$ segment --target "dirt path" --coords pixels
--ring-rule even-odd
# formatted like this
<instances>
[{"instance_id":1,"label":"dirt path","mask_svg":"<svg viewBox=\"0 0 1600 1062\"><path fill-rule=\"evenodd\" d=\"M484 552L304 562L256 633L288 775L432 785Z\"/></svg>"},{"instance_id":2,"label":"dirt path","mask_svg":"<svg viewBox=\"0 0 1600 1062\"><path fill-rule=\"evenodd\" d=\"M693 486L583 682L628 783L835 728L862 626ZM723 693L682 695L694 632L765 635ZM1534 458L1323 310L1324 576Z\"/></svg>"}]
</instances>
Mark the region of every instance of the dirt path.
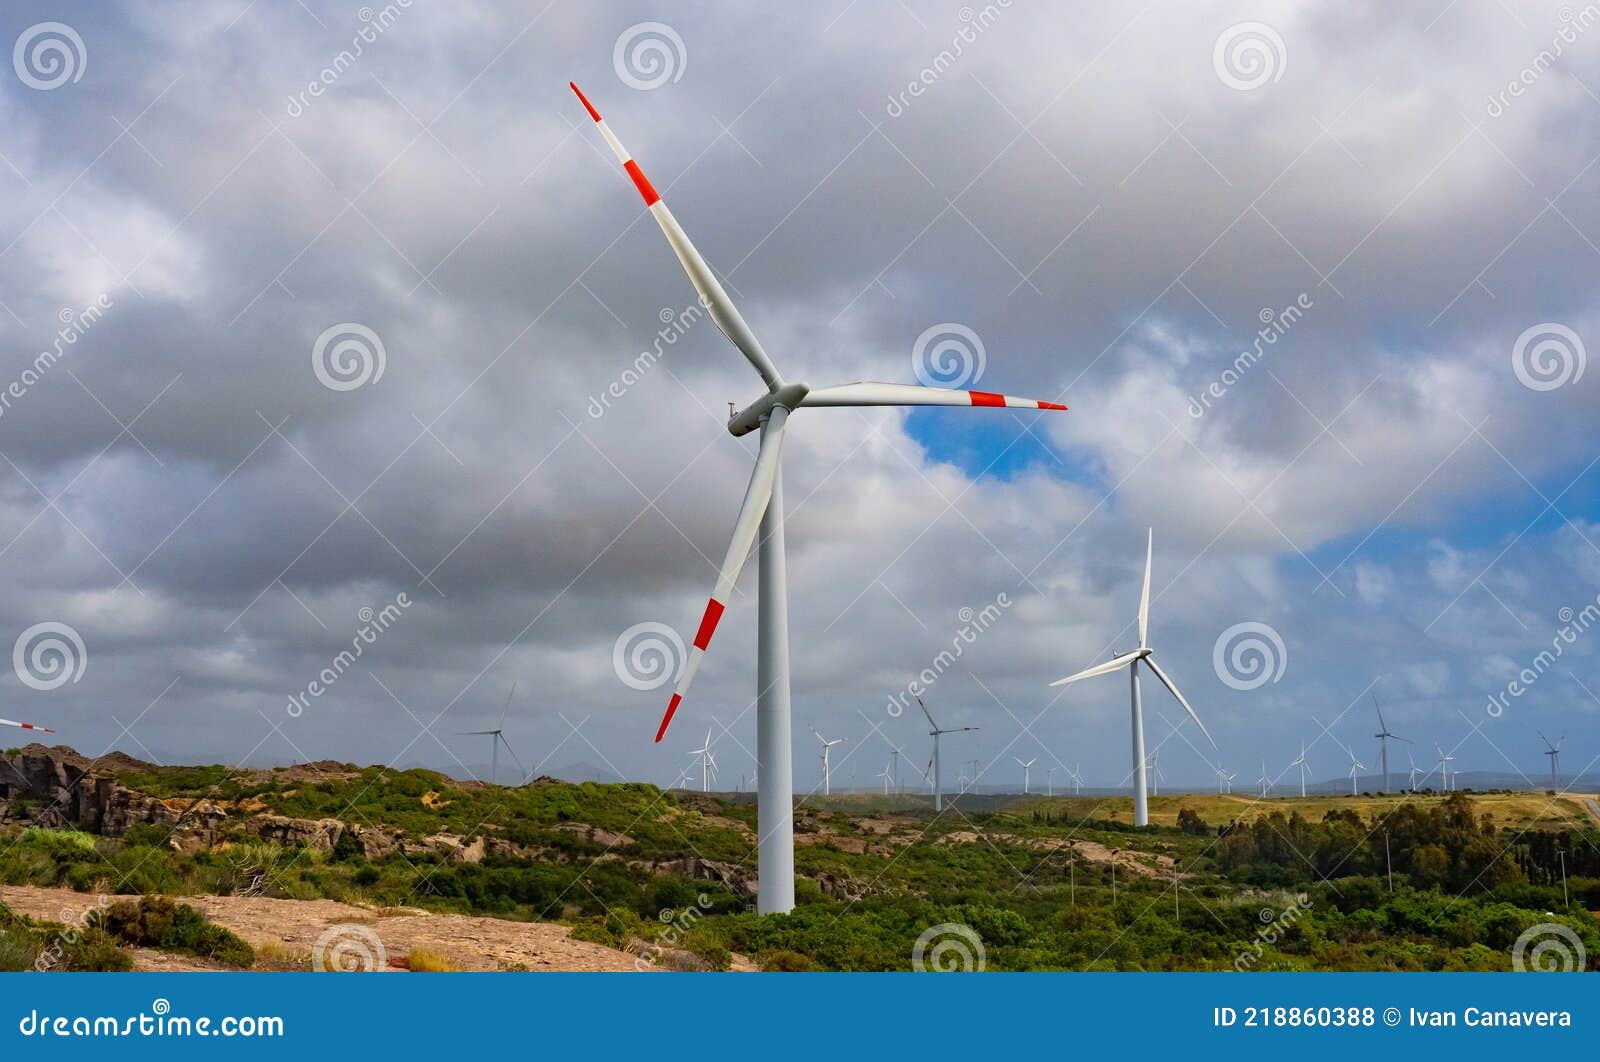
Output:
<instances>
[{"instance_id":1,"label":"dirt path","mask_svg":"<svg viewBox=\"0 0 1600 1062\"><path fill-rule=\"evenodd\" d=\"M386 971L419 948L435 953L464 970L483 971L522 967L532 971L632 971L637 968L634 956L600 945L574 940L565 926L426 912L413 908L388 909L381 912L328 900L299 901L253 897L196 896L180 898L255 947L263 964L276 968L307 968L318 939L326 937L323 954L338 952L366 965L368 956L380 957L375 967ZM20 886L0 886L0 900L22 915L51 921L77 923L97 901L92 895L65 890ZM138 948L134 953L136 970L199 970L216 968L202 961Z\"/></svg>"}]
</instances>

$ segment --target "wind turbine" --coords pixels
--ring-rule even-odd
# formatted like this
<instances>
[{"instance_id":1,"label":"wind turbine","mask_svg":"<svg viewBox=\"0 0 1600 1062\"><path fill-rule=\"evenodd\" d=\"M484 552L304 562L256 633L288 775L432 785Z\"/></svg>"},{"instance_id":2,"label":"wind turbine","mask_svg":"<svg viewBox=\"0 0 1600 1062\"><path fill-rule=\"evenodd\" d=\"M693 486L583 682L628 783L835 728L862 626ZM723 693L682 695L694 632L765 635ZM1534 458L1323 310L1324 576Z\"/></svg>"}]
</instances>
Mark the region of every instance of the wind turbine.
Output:
<instances>
[{"instance_id":1,"label":"wind turbine","mask_svg":"<svg viewBox=\"0 0 1600 1062\"><path fill-rule=\"evenodd\" d=\"M482 731L460 732L461 736L491 736L491 784L497 784L498 748L503 744L525 776L527 772L503 735L503 726L513 699L517 683L514 681L505 703L500 720L496 728Z\"/></svg>"},{"instance_id":2,"label":"wind turbine","mask_svg":"<svg viewBox=\"0 0 1600 1062\"><path fill-rule=\"evenodd\" d=\"M889 764L886 763L885 769L876 776L884 779L884 796L890 796L890 787L893 775Z\"/></svg>"},{"instance_id":3,"label":"wind turbine","mask_svg":"<svg viewBox=\"0 0 1600 1062\"><path fill-rule=\"evenodd\" d=\"M1067 770L1073 782L1074 792L1075 796L1081 795L1081 786L1082 782L1081 775L1078 769L1078 765L1075 764L1073 768Z\"/></svg>"},{"instance_id":4,"label":"wind turbine","mask_svg":"<svg viewBox=\"0 0 1600 1062\"><path fill-rule=\"evenodd\" d=\"M1024 776L1022 793L1025 795L1029 793L1029 773L1031 768L1037 761L1037 757L1025 762L1018 758L1014 757L1015 761L1022 767Z\"/></svg>"},{"instance_id":5,"label":"wind turbine","mask_svg":"<svg viewBox=\"0 0 1600 1062\"><path fill-rule=\"evenodd\" d=\"M1345 745L1345 749L1350 759L1349 772L1352 788L1352 796L1358 795L1358 772L1366 767L1356 757L1351 747Z\"/></svg>"},{"instance_id":6,"label":"wind turbine","mask_svg":"<svg viewBox=\"0 0 1600 1062\"><path fill-rule=\"evenodd\" d=\"M1564 735L1553 744L1540 732L1538 734L1547 746L1547 750L1542 754L1549 756L1551 761L1552 781L1552 790L1558 792L1560 788L1559 783L1558 760L1560 747L1564 740Z\"/></svg>"},{"instance_id":7,"label":"wind turbine","mask_svg":"<svg viewBox=\"0 0 1600 1062\"><path fill-rule=\"evenodd\" d=\"M1159 795L1159 783L1164 780L1164 775L1160 770L1158 761L1159 749L1149 758L1149 768L1151 780L1151 795Z\"/></svg>"},{"instance_id":8,"label":"wind turbine","mask_svg":"<svg viewBox=\"0 0 1600 1062\"><path fill-rule=\"evenodd\" d=\"M1047 797L1053 797L1053 773L1058 768L1052 767L1047 769Z\"/></svg>"},{"instance_id":9,"label":"wind turbine","mask_svg":"<svg viewBox=\"0 0 1600 1062\"><path fill-rule=\"evenodd\" d=\"M1421 772L1415 763L1414 758L1408 750L1408 760L1410 761L1409 788L1412 793L1417 792L1418 777Z\"/></svg>"},{"instance_id":10,"label":"wind turbine","mask_svg":"<svg viewBox=\"0 0 1600 1062\"><path fill-rule=\"evenodd\" d=\"M689 755L700 757L700 765L702 777L702 791L710 793L710 784L717 766L711 748L712 729L708 727L707 737L705 743L701 748L690 750Z\"/></svg>"},{"instance_id":11,"label":"wind turbine","mask_svg":"<svg viewBox=\"0 0 1600 1062\"><path fill-rule=\"evenodd\" d=\"M1270 781L1266 773L1264 759L1261 763L1261 774L1257 781L1261 786L1261 796L1263 799L1267 798Z\"/></svg>"},{"instance_id":12,"label":"wind turbine","mask_svg":"<svg viewBox=\"0 0 1600 1062\"><path fill-rule=\"evenodd\" d=\"M1231 794L1231 783L1237 776L1237 772L1229 772L1219 767L1215 770L1219 780L1219 793Z\"/></svg>"},{"instance_id":13,"label":"wind turbine","mask_svg":"<svg viewBox=\"0 0 1600 1062\"><path fill-rule=\"evenodd\" d=\"M1389 791L1389 775L1387 749L1387 740L1394 739L1409 743L1409 739L1404 738L1390 732L1383 718L1375 693L1371 696L1380 721L1380 731L1374 735L1380 742L1380 759L1383 778L1383 791L1386 795Z\"/></svg>"},{"instance_id":14,"label":"wind turbine","mask_svg":"<svg viewBox=\"0 0 1600 1062\"><path fill-rule=\"evenodd\" d=\"M0 719L0 726L8 726L28 730L37 730L43 733L57 733L52 729L29 723L4 719Z\"/></svg>"},{"instance_id":15,"label":"wind turbine","mask_svg":"<svg viewBox=\"0 0 1600 1062\"><path fill-rule=\"evenodd\" d=\"M1147 636L1153 544L1153 528L1147 538L1147 560L1138 615L1139 646L1135 650L1114 656L1111 660L1056 681L1051 686L1058 686L1128 667L1130 675L1131 707L1132 759L1134 771L1134 822L1136 826L1148 826L1144 738L1138 665L1143 662L1186 710L1215 749L1216 744L1196 713L1174 684L1153 660L1153 650L1148 644Z\"/></svg>"},{"instance_id":16,"label":"wind turbine","mask_svg":"<svg viewBox=\"0 0 1600 1062\"><path fill-rule=\"evenodd\" d=\"M940 728L934 720L920 697L916 700L930 726L930 735L933 739L933 753L931 763L931 768L934 784L934 808L936 812L942 811L942 794L940 748L940 738L942 734L975 731L981 728L975 727Z\"/></svg>"},{"instance_id":17,"label":"wind turbine","mask_svg":"<svg viewBox=\"0 0 1600 1062\"><path fill-rule=\"evenodd\" d=\"M780 457L788 416L801 407L932 405L1066 410L1065 405L984 392L887 383L854 383L812 390L805 382L785 381L692 242L637 164L575 84L569 84L632 181L716 325L760 375L766 392L729 418L727 429L736 437L760 430L760 447L727 552L655 740L659 743L687 692L732 593L734 583L760 531L757 643L757 757L761 770L758 801L758 912L785 913L794 907L793 801L787 599Z\"/></svg>"},{"instance_id":18,"label":"wind turbine","mask_svg":"<svg viewBox=\"0 0 1600 1062\"><path fill-rule=\"evenodd\" d=\"M1451 791L1450 773L1448 765L1455 757L1451 754L1447 754L1440 745L1436 743L1436 748L1438 752L1442 777L1443 791L1447 793Z\"/></svg>"},{"instance_id":19,"label":"wind turbine","mask_svg":"<svg viewBox=\"0 0 1600 1062\"><path fill-rule=\"evenodd\" d=\"M1298 768L1300 777L1300 797L1305 798L1307 794L1306 787L1306 780L1309 767L1305 745L1302 739L1300 755L1287 766L1291 768Z\"/></svg>"},{"instance_id":20,"label":"wind turbine","mask_svg":"<svg viewBox=\"0 0 1600 1062\"><path fill-rule=\"evenodd\" d=\"M823 778L824 796L831 795L831 780L829 758L830 748L848 739L836 739L828 742L813 725L811 729L821 744L821 754Z\"/></svg>"}]
</instances>

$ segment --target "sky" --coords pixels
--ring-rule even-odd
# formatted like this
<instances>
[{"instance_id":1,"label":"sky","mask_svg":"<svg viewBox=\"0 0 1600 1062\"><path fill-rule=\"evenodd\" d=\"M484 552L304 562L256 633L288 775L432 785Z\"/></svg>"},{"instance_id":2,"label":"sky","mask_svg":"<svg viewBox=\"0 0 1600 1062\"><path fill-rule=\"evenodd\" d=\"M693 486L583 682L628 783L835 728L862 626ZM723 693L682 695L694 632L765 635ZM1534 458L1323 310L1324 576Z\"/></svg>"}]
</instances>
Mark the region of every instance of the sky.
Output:
<instances>
[{"instance_id":1,"label":"sky","mask_svg":"<svg viewBox=\"0 0 1600 1062\"><path fill-rule=\"evenodd\" d=\"M756 449L724 424L763 384L696 308L692 287L566 82L581 84L704 254L785 376L819 386L867 379L971 388L1067 403L1071 411L802 409L784 455L797 790L821 784L816 729L832 740L834 785L869 787L899 746L908 782L930 754L925 725L895 702L922 671L940 725L981 727L945 744L946 780L974 758L984 786L1039 782L1124 786L1129 775L1127 683L1119 677L1048 685L1133 644L1146 534L1154 532L1151 645L1217 740L1213 750L1167 693L1145 682L1148 739L1171 786L1210 787L1218 769L1282 779L1304 739L1318 779L1376 763L1374 698L1424 770L1453 749L1453 769L1548 775L1540 733L1564 738L1563 774L1595 769L1600 568L1600 371L1583 371L1600 331L1600 8L1538 2L1001 4L831 2L774 9L617 3L224 3L6 5L0 35L15 44L0 96L0 648L13 644L0 716L39 723L91 756L113 748L161 762L352 760L483 774L487 738L516 682L504 733L528 773L588 763L607 775L672 784L710 728L724 789L754 773L755 564L752 559L668 739L651 742L728 540Z\"/></svg>"}]
</instances>

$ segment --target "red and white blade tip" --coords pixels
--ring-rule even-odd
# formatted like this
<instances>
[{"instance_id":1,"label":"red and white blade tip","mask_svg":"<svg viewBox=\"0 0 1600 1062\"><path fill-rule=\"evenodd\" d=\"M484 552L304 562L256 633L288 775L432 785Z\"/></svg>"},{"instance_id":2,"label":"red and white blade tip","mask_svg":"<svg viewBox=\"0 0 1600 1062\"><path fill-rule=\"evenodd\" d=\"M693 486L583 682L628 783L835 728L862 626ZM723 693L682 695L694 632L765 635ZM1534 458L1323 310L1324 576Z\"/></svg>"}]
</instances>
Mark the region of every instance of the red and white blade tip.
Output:
<instances>
[{"instance_id":1,"label":"red and white blade tip","mask_svg":"<svg viewBox=\"0 0 1600 1062\"><path fill-rule=\"evenodd\" d=\"M591 117L596 122L601 122L601 116L581 90L574 82L569 81L569 86L576 95Z\"/></svg>"},{"instance_id":2,"label":"red and white blade tip","mask_svg":"<svg viewBox=\"0 0 1600 1062\"><path fill-rule=\"evenodd\" d=\"M698 667L699 657L703 655L725 610L724 603L712 597L708 601L690 651L690 660L686 662L684 678L680 680L680 685L689 678ZM657 744L662 740L684 696L681 691L673 694L668 707L660 723L654 740Z\"/></svg>"},{"instance_id":3,"label":"red and white blade tip","mask_svg":"<svg viewBox=\"0 0 1600 1062\"><path fill-rule=\"evenodd\" d=\"M968 391L971 405L979 407L1024 408L1034 408L1042 410L1068 411L1068 406L1059 403L1021 398L1001 394L978 391Z\"/></svg>"}]
</instances>

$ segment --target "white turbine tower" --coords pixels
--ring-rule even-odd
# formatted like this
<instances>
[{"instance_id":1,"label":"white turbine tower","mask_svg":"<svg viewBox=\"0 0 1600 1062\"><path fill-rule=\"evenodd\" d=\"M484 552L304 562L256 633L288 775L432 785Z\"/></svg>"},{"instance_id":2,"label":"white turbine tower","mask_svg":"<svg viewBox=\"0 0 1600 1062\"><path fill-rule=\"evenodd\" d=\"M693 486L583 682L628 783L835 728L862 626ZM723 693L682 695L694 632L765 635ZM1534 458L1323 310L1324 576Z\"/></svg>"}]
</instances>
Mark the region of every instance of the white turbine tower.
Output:
<instances>
[{"instance_id":1,"label":"white turbine tower","mask_svg":"<svg viewBox=\"0 0 1600 1062\"><path fill-rule=\"evenodd\" d=\"M1408 788L1412 793L1417 792L1418 778L1421 772L1415 763L1414 758L1408 749L1408 759L1410 763L1410 767Z\"/></svg>"},{"instance_id":2,"label":"white turbine tower","mask_svg":"<svg viewBox=\"0 0 1600 1062\"><path fill-rule=\"evenodd\" d=\"M893 777L893 773L890 764L886 763L884 770L875 777L881 777L884 781L884 795L889 797L891 790L890 788Z\"/></svg>"},{"instance_id":3,"label":"white turbine tower","mask_svg":"<svg viewBox=\"0 0 1600 1062\"><path fill-rule=\"evenodd\" d=\"M1139 665L1144 663L1186 710L1214 748L1216 744L1196 713L1171 680L1153 661L1153 650L1148 644L1147 634L1153 549L1153 528L1147 537L1147 559L1138 616L1139 645L1137 649L1114 656L1111 660L1054 682L1051 686L1058 686L1095 676L1112 672L1124 667L1130 668L1132 759L1134 777L1134 821L1136 826L1148 826L1144 738L1139 678Z\"/></svg>"},{"instance_id":4,"label":"white turbine tower","mask_svg":"<svg viewBox=\"0 0 1600 1062\"><path fill-rule=\"evenodd\" d=\"M1564 741L1564 735L1553 744L1539 731L1539 735L1548 748L1543 754L1550 756L1552 777L1552 791L1560 791L1558 762L1560 747Z\"/></svg>"},{"instance_id":5,"label":"white turbine tower","mask_svg":"<svg viewBox=\"0 0 1600 1062\"><path fill-rule=\"evenodd\" d=\"M1073 782L1074 796L1081 795L1082 778L1078 768L1080 765L1075 764L1073 768L1067 770Z\"/></svg>"},{"instance_id":6,"label":"white turbine tower","mask_svg":"<svg viewBox=\"0 0 1600 1062\"><path fill-rule=\"evenodd\" d=\"M940 738L943 734L975 731L981 729L976 727L940 728L934 720L920 697L916 700L930 726L930 735L933 740L933 751L930 767L933 779L934 811L942 811L942 793L940 747Z\"/></svg>"},{"instance_id":7,"label":"white turbine tower","mask_svg":"<svg viewBox=\"0 0 1600 1062\"><path fill-rule=\"evenodd\" d=\"M829 756L831 748L846 741L848 739L836 739L828 742L813 725L811 729L821 744L821 754L824 796L831 795L831 778Z\"/></svg>"},{"instance_id":8,"label":"white turbine tower","mask_svg":"<svg viewBox=\"0 0 1600 1062\"><path fill-rule=\"evenodd\" d=\"M1441 770L1443 791L1447 793L1451 791L1450 772L1448 765L1455 757L1451 754L1447 754L1440 745L1436 743L1436 747L1439 757L1439 765Z\"/></svg>"},{"instance_id":9,"label":"white turbine tower","mask_svg":"<svg viewBox=\"0 0 1600 1062\"><path fill-rule=\"evenodd\" d=\"M1390 732L1383 717L1374 691L1372 695L1374 706L1380 721L1380 731L1374 735L1380 742L1380 755L1381 771L1383 778L1383 791L1386 795L1390 791L1387 747L1387 741L1391 739L1409 743L1409 740Z\"/></svg>"},{"instance_id":10,"label":"white turbine tower","mask_svg":"<svg viewBox=\"0 0 1600 1062\"><path fill-rule=\"evenodd\" d=\"M1215 770L1219 780L1219 786L1218 793L1231 794L1231 782L1237 778L1237 772L1230 772L1220 767Z\"/></svg>"},{"instance_id":11,"label":"white turbine tower","mask_svg":"<svg viewBox=\"0 0 1600 1062\"><path fill-rule=\"evenodd\" d=\"M1037 757L1025 762L1018 758L1014 757L1015 760L1023 770L1023 787L1022 791L1024 795L1029 794L1029 773L1032 767L1037 761Z\"/></svg>"},{"instance_id":12,"label":"white turbine tower","mask_svg":"<svg viewBox=\"0 0 1600 1062\"><path fill-rule=\"evenodd\" d=\"M1349 775L1352 787L1352 796L1358 795L1358 771L1365 769L1365 765L1356 758L1352 748L1344 746L1350 760L1349 767Z\"/></svg>"},{"instance_id":13,"label":"white turbine tower","mask_svg":"<svg viewBox=\"0 0 1600 1062\"><path fill-rule=\"evenodd\" d=\"M1305 798L1307 794L1306 784L1309 767L1305 745L1302 739L1300 755L1287 766L1291 768L1298 768L1300 777L1300 797Z\"/></svg>"},{"instance_id":14,"label":"white turbine tower","mask_svg":"<svg viewBox=\"0 0 1600 1062\"><path fill-rule=\"evenodd\" d=\"M1261 796L1263 799L1267 798L1270 781L1266 773L1264 759L1261 763L1261 774L1257 781L1261 786Z\"/></svg>"},{"instance_id":15,"label":"white turbine tower","mask_svg":"<svg viewBox=\"0 0 1600 1062\"><path fill-rule=\"evenodd\" d=\"M789 415L802 407L931 405L1065 410L1065 405L983 392L887 383L855 383L812 390L807 384L784 379L681 226L639 167L574 83L571 87L634 184L716 325L757 371L767 391L728 420L728 432L737 437L759 430L760 447L727 552L655 740L660 741L687 692L732 593L734 582L760 532L757 692L757 760L761 768L758 801L758 912L785 913L794 907L793 801L787 603L780 455Z\"/></svg>"},{"instance_id":16,"label":"white turbine tower","mask_svg":"<svg viewBox=\"0 0 1600 1062\"><path fill-rule=\"evenodd\" d=\"M57 733L52 729L40 726L31 723L15 721L6 719L0 719L0 726L6 726L18 728L26 730L35 730L45 733Z\"/></svg>"},{"instance_id":17,"label":"white turbine tower","mask_svg":"<svg viewBox=\"0 0 1600 1062\"><path fill-rule=\"evenodd\" d=\"M527 772L503 735L503 726L513 699L517 683L513 682L496 728L482 731L460 732L460 736L491 736L491 771L490 784L497 784L498 749L503 744L525 776Z\"/></svg>"},{"instance_id":18,"label":"white turbine tower","mask_svg":"<svg viewBox=\"0 0 1600 1062\"><path fill-rule=\"evenodd\" d=\"M700 766L702 778L702 791L709 793L711 781L714 776L716 765L711 748L712 731L709 727L705 743L701 748L690 750L689 755L700 757Z\"/></svg>"},{"instance_id":19,"label":"white turbine tower","mask_svg":"<svg viewBox=\"0 0 1600 1062\"><path fill-rule=\"evenodd\" d=\"M1159 767L1159 749L1149 757L1149 770L1151 785L1151 795L1159 796L1159 783L1164 780L1164 776Z\"/></svg>"}]
</instances>

